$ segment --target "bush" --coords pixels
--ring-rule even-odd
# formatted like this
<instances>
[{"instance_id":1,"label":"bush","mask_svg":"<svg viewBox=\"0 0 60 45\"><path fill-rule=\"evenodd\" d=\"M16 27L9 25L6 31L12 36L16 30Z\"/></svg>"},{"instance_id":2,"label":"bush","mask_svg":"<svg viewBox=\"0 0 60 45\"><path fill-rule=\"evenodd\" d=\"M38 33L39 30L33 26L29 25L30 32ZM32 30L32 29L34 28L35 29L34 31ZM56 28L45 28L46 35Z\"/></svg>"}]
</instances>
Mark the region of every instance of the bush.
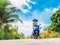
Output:
<instances>
[{"instance_id":1,"label":"bush","mask_svg":"<svg viewBox=\"0 0 60 45\"><path fill-rule=\"evenodd\" d=\"M21 39L25 39L25 37L23 33L21 33L19 34L20 38Z\"/></svg>"},{"instance_id":2,"label":"bush","mask_svg":"<svg viewBox=\"0 0 60 45\"><path fill-rule=\"evenodd\" d=\"M0 29L0 40L5 39L24 39L25 37L23 33L19 34L18 33L17 28L15 27L13 27L9 24L8 24L4 26L4 29Z\"/></svg>"},{"instance_id":3,"label":"bush","mask_svg":"<svg viewBox=\"0 0 60 45\"><path fill-rule=\"evenodd\" d=\"M0 41L2 39L3 41L4 37L4 31L2 30L0 30Z\"/></svg>"},{"instance_id":4,"label":"bush","mask_svg":"<svg viewBox=\"0 0 60 45\"><path fill-rule=\"evenodd\" d=\"M45 31L41 33L40 34L40 38L57 38L57 32L49 30L50 31Z\"/></svg>"},{"instance_id":5,"label":"bush","mask_svg":"<svg viewBox=\"0 0 60 45\"><path fill-rule=\"evenodd\" d=\"M60 38L60 32L57 32L57 38Z\"/></svg>"}]
</instances>

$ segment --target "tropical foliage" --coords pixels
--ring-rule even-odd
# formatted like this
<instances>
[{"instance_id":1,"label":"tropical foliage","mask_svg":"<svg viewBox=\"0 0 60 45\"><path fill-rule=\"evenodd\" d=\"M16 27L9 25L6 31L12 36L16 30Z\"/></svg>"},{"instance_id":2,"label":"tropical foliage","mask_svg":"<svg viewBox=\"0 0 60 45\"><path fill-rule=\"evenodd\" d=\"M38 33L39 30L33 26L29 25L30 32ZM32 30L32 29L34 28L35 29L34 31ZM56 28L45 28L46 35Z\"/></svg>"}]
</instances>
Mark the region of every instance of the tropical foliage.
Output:
<instances>
[{"instance_id":1,"label":"tropical foliage","mask_svg":"<svg viewBox=\"0 0 60 45\"><path fill-rule=\"evenodd\" d=\"M53 30L58 31L56 32L60 32L60 9L59 7L58 11L57 11L52 15L51 19L52 23L51 24L53 28Z\"/></svg>"},{"instance_id":2,"label":"tropical foliage","mask_svg":"<svg viewBox=\"0 0 60 45\"><path fill-rule=\"evenodd\" d=\"M3 39L1 40L6 39L16 39L25 38L23 34L21 34L23 33L19 34L16 27L11 27L13 26L8 23L10 22L14 22L15 20L19 21L18 20L22 23L23 23L21 19L19 19L18 15L14 13L17 11L13 6L12 8L8 7L10 4L8 0L2 0L4 1L0 0L0 40Z\"/></svg>"},{"instance_id":3,"label":"tropical foliage","mask_svg":"<svg viewBox=\"0 0 60 45\"><path fill-rule=\"evenodd\" d=\"M0 29L0 40L7 39L25 39L25 37L23 33L19 34L17 28L16 27L12 27L10 24L6 24L4 27L4 29Z\"/></svg>"},{"instance_id":4,"label":"tropical foliage","mask_svg":"<svg viewBox=\"0 0 60 45\"><path fill-rule=\"evenodd\" d=\"M0 28L2 24L10 22L14 22L15 20L19 20L21 22L23 21L20 19L19 18L17 14L14 13L17 11L14 7L10 8L8 7L9 5L7 4L9 4L8 0L3 0L5 1L0 0Z\"/></svg>"}]
</instances>

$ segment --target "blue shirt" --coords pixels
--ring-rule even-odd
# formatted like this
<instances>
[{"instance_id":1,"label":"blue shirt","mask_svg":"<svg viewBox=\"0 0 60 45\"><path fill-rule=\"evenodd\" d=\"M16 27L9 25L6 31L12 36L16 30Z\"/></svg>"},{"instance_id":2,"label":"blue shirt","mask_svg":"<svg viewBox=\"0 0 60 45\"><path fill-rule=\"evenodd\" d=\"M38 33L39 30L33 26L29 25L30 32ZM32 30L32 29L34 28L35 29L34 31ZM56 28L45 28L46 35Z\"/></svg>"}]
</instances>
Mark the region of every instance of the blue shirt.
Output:
<instances>
[{"instance_id":1,"label":"blue shirt","mask_svg":"<svg viewBox=\"0 0 60 45\"><path fill-rule=\"evenodd\" d=\"M33 24L34 30L39 30L39 25L35 24Z\"/></svg>"}]
</instances>

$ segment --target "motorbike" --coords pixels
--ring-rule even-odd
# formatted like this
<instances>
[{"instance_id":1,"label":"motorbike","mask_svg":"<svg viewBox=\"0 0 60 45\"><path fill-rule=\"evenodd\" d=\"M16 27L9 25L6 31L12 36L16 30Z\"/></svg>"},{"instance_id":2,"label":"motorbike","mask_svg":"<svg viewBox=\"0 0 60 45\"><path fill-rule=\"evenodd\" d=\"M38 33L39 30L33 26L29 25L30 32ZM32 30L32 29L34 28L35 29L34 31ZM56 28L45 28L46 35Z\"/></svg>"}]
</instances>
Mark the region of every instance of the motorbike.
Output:
<instances>
[{"instance_id":1,"label":"motorbike","mask_svg":"<svg viewBox=\"0 0 60 45\"><path fill-rule=\"evenodd\" d=\"M38 36L39 32L37 31L35 31L33 35L34 40L35 39L39 39L38 38L39 34Z\"/></svg>"}]
</instances>

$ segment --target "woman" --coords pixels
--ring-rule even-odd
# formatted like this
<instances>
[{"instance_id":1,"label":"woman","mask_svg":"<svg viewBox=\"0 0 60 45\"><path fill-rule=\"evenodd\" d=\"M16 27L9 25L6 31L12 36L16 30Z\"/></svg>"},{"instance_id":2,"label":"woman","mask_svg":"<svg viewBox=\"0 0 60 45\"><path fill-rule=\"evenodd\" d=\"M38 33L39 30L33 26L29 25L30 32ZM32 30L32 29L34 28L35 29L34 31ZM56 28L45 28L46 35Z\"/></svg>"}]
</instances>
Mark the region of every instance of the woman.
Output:
<instances>
[{"instance_id":1,"label":"woman","mask_svg":"<svg viewBox=\"0 0 60 45\"><path fill-rule=\"evenodd\" d=\"M37 37L39 36L39 31L40 33L38 22L37 24L38 20L36 19L34 19L33 22L33 33L32 31L33 36L38 36ZM38 35L36 35L36 34L37 34ZM36 37L34 37L34 38L35 38Z\"/></svg>"}]
</instances>

